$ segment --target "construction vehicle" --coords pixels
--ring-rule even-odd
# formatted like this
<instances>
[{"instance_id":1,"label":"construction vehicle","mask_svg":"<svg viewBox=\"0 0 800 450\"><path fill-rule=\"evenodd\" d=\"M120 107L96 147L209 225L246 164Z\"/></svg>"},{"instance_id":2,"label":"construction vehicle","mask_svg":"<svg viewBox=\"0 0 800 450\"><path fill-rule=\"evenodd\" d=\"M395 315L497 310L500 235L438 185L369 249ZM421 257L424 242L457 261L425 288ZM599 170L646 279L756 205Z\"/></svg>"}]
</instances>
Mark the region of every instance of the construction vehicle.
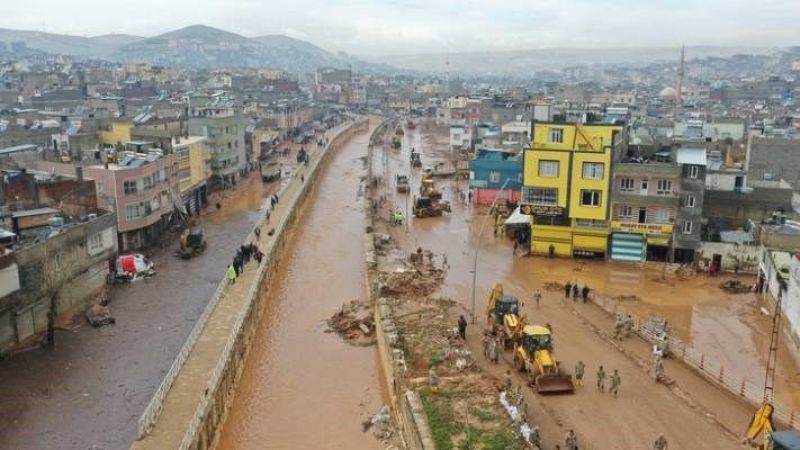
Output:
<instances>
[{"instance_id":1,"label":"construction vehicle","mask_svg":"<svg viewBox=\"0 0 800 450\"><path fill-rule=\"evenodd\" d=\"M180 253L182 258L187 259L198 255L204 251L206 247L206 242L203 229L201 225L195 221L191 221L187 227L182 233L180 239Z\"/></svg>"},{"instance_id":2,"label":"construction vehicle","mask_svg":"<svg viewBox=\"0 0 800 450\"><path fill-rule=\"evenodd\" d=\"M261 177L263 182L269 182L273 181L280 180L281 176L281 167L279 163L275 161L269 162L262 162L260 165L260 171Z\"/></svg>"},{"instance_id":3,"label":"construction vehicle","mask_svg":"<svg viewBox=\"0 0 800 450\"><path fill-rule=\"evenodd\" d=\"M520 302L516 297L509 295L504 295L503 290L503 285L497 282L491 293L487 307L487 319L488 331L493 335L497 336L499 335L505 348L513 348L520 338L522 330L525 326L527 320L525 316L520 316Z\"/></svg>"},{"instance_id":4,"label":"construction vehicle","mask_svg":"<svg viewBox=\"0 0 800 450\"><path fill-rule=\"evenodd\" d=\"M450 204L447 202L432 199L428 197L415 197L413 204L413 215L418 218L439 217L445 212L451 212Z\"/></svg>"},{"instance_id":5,"label":"construction vehicle","mask_svg":"<svg viewBox=\"0 0 800 450\"><path fill-rule=\"evenodd\" d=\"M513 356L513 362L516 369L522 372L527 372L530 383L540 393L573 393L575 388L570 374L561 369L553 351L553 346L551 332L547 327L539 325L527 325L523 328L521 337L515 346Z\"/></svg>"},{"instance_id":6,"label":"construction vehicle","mask_svg":"<svg viewBox=\"0 0 800 450\"><path fill-rule=\"evenodd\" d=\"M399 174L396 177L396 186L397 192L401 193L405 193L409 192L410 188L409 183L408 176Z\"/></svg>"},{"instance_id":7,"label":"construction vehicle","mask_svg":"<svg viewBox=\"0 0 800 450\"><path fill-rule=\"evenodd\" d=\"M420 157L420 153L415 152L413 148L412 151L410 155L410 163L411 167L420 167L422 166L422 162Z\"/></svg>"},{"instance_id":8,"label":"construction vehicle","mask_svg":"<svg viewBox=\"0 0 800 450\"><path fill-rule=\"evenodd\" d=\"M434 179L431 177L426 177L421 180L420 191L420 196L429 198L435 200L439 200L442 196L441 192L436 189Z\"/></svg>"}]
</instances>

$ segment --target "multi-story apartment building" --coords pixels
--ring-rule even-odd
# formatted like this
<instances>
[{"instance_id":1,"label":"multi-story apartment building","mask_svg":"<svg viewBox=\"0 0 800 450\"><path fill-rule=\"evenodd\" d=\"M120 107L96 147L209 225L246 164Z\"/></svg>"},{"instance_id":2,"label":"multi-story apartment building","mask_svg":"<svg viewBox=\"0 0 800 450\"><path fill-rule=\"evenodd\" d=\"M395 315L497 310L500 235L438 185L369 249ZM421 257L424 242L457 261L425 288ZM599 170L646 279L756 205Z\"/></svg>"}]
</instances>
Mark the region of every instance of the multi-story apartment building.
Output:
<instances>
[{"instance_id":1,"label":"multi-story apartment building","mask_svg":"<svg viewBox=\"0 0 800 450\"><path fill-rule=\"evenodd\" d=\"M197 213L203 205L207 204L207 181L211 175L211 153L206 144L206 138L201 136L190 136L185 138L175 137L172 142L172 149L178 160L178 174L181 198L188 214Z\"/></svg>"},{"instance_id":2,"label":"multi-story apartment building","mask_svg":"<svg viewBox=\"0 0 800 450\"><path fill-rule=\"evenodd\" d=\"M701 245L701 232L705 199L705 192L707 165L707 155L705 147L701 144L684 144L677 152L676 159L681 168L680 195L680 204L674 237L674 254L670 256L676 261L683 262L693 261L695 252Z\"/></svg>"},{"instance_id":3,"label":"multi-story apartment building","mask_svg":"<svg viewBox=\"0 0 800 450\"><path fill-rule=\"evenodd\" d=\"M607 254L609 229L612 154L615 148L623 143L623 127L615 125L554 122L533 122L531 148L524 150L522 199L522 212L533 216L532 229L531 252L539 254L553 253L559 256L598 256Z\"/></svg>"},{"instance_id":4,"label":"multi-story apartment building","mask_svg":"<svg viewBox=\"0 0 800 450\"><path fill-rule=\"evenodd\" d=\"M189 136L204 136L211 151L211 168L213 179L224 186L231 184L235 184L237 179L247 171L247 164L245 140L245 122L235 107L228 105L213 105L204 107L189 106Z\"/></svg>"}]
</instances>

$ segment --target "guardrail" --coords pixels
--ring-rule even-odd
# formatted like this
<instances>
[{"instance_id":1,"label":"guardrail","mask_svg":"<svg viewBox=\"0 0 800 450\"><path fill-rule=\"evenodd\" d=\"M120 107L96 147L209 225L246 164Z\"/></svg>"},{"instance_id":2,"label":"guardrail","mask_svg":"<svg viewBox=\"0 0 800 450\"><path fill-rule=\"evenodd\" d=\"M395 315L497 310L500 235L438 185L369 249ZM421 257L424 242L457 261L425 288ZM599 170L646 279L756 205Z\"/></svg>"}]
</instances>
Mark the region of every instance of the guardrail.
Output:
<instances>
[{"instance_id":1,"label":"guardrail","mask_svg":"<svg viewBox=\"0 0 800 450\"><path fill-rule=\"evenodd\" d=\"M745 400L755 406L759 406L764 400L763 380L759 382L733 373L725 368L723 363L707 355L702 351L687 344L679 338L672 335L668 335L670 357L679 359L712 383ZM780 422L796 430L800 430L800 424L796 418L797 412L794 408L775 402L774 398L770 400L774 407L773 417ZM595 295L591 300L609 314L622 314L624 310L615 300L603 296ZM653 330L644 326L645 322L640 318L631 314L635 324L634 330L638 335L651 344L655 344L658 337L657 333Z\"/></svg>"},{"instance_id":2,"label":"guardrail","mask_svg":"<svg viewBox=\"0 0 800 450\"><path fill-rule=\"evenodd\" d=\"M191 332L138 421L138 438L142 437L149 433L161 412L164 399L189 355L213 311L222 297L228 281L223 278L195 324ZM218 380L229 358L234 341L229 338L224 349L222 357L212 373L211 380ZM206 409L209 397L204 397L201 409L199 407L192 420L192 424L201 420ZM241 328L245 315L241 315L233 327L236 332L233 336L237 335ZM362 122L353 122L338 133L330 143L334 143L340 134ZM293 185L287 184L278 191L280 196ZM263 211L257 223L261 223L265 220L267 211ZM262 271L268 264L264 264L259 267L259 278L263 275ZM253 230L248 235L247 240L253 240L255 236ZM257 288L259 283L255 283L251 289L250 295L254 294L253 290ZM288 214L281 219L281 227L285 222ZM195 433L189 434L189 429L186 434L193 437ZM215 387L216 383L210 385Z\"/></svg>"}]
</instances>

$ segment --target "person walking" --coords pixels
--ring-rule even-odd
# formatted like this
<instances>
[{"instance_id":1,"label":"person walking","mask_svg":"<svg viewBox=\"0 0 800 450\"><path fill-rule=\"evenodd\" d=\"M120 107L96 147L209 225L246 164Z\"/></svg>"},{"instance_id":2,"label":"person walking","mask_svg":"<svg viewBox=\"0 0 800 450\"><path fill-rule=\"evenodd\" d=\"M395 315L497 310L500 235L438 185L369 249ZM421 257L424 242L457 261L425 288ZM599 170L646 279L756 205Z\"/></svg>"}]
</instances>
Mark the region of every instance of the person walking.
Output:
<instances>
[{"instance_id":1,"label":"person walking","mask_svg":"<svg viewBox=\"0 0 800 450\"><path fill-rule=\"evenodd\" d=\"M585 364L581 361L583 360L579 360L576 365L575 370L575 385L579 387L583 386L583 379L585 371Z\"/></svg>"},{"instance_id":2,"label":"person walking","mask_svg":"<svg viewBox=\"0 0 800 450\"><path fill-rule=\"evenodd\" d=\"M537 309L539 308L541 299L542 297L541 291L538 289L537 289L534 294L534 299Z\"/></svg>"},{"instance_id":3,"label":"person walking","mask_svg":"<svg viewBox=\"0 0 800 450\"><path fill-rule=\"evenodd\" d=\"M466 338L466 334L467 322L464 316L460 315L458 322L458 327L459 335L464 341Z\"/></svg>"},{"instance_id":4,"label":"person walking","mask_svg":"<svg viewBox=\"0 0 800 450\"><path fill-rule=\"evenodd\" d=\"M605 392L605 382L606 374L604 370L602 365L600 365L598 370L597 373L597 389L601 392Z\"/></svg>"},{"instance_id":5,"label":"person walking","mask_svg":"<svg viewBox=\"0 0 800 450\"><path fill-rule=\"evenodd\" d=\"M577 301L579 293L578 284L576 280L576 283L573 285L572 290L573 301Z\"/></svg>"},{"instance_id":6,"label":"person walking","mask_svg":"<svg viewBox=\"0 0 800 450\"><path fill-rule=\"evenodd\" d=\"M436 393L438 392L439 382L439 377L435 369L435 367L431 366L429 370L429 382L430 388L432 393Z\"/></svg>"},{"instance_id":7,"label":"person walking","mask_svg":"<svg viewBox=\"0 0 800 450\"><path fill-rule=\"evenodd\" d=\"M624 325L623 319L622 319L621 315L617 314L615 319L614 328L614 334L613 338L614 340L618 340L622 338L622 334Z\"/></svg>"},{"instance_id":8,"label":"person walking","mask_svg":"<svg viewBox=\"0 0 800 450\"><path fill-rule=\"evenodd\" d=\"M610 378L610 383L611 383L609 392L615 399L618 395L618 391L621 383L621 378L619 374L617 369L614 369L614 371Z\"/></svg>"},{"instance_id":9,"label":"person walking","mask_svg":"<svg viewBox=\"0 0 800 450\"><path fill-rule=\"evenodd\" d=\"M237 277L237 273L233 265L234 264L232 264L227 267L226 272L226 276L230 284L235 284L236 279Z\"/></svg>"},{"instance_id":10,"label":"person walking","mask_svg":"<svg viewBox=\"0 0 800 450\"><path fill-rule=\"evenodd\" d=\"M588 302L589 292L590 294L590 287L589 289L588 285L584 285L583 289L582 290L582 296L583 302L584 304Z\"/></svg>"},{"instance_id":11,"label":"person walking","mask_svg":"<svg viewBox=\"0 0 800 450\"><path fill-rule=\"evenodd\" d=\"M565 285L564 290L565 288L565 298L569 299L570 294L572 286L570 282L568 281Z\"/></svg>"},{"instance_id":12,"label":"person walking","mask_svg":"<svg viewBox=\"0 0 800 450\"><path fill-rule=\"evenodd\" d=\"M628 314L624 322L623 333L624 337L627 338L632 334L634 323L632 316Z\"/></svg>"}]
</instances>

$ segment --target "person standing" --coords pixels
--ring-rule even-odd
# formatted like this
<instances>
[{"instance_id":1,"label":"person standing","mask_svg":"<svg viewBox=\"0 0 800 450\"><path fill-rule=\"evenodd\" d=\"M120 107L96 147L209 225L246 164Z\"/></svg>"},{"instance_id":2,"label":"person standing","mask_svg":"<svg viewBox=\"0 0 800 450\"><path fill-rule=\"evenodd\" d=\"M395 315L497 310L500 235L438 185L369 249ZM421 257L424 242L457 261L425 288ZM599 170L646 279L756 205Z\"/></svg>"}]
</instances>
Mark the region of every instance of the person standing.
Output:
<instances>
[{"instance_id":1,"label":"person standing","mask_svg":"<svg viewBox=\"0 0 800 450\"><path fill-rule=\"evenodd\" d=\"M490 336L488 346L488 359L494 364L498 364L498 350L499 344L498 342L499 338L495 338Z\"/></svg>"},{"instance_id":2,"label":"person standing","mask_svg":"<svg viewBox=\"0 0 800 450\"><path fill-rule=\"evenodd\" d=\"M598 370L597 373L597 389L601 392L605 392L605 382L606 374L604 370L602 365L600 365Z\"/></svg>"},{"instance_id":3,"label":"person standing","mask_svg":"<svg viewBox=\"0 0 800 450\"><path fill-rule=\"evenodd\" d=\"M657 438L654 443L654 445L653 449L656 450L668 450L668 443L666 437L665 437L662 432Z\"/></svg>"},{"instance_id":4,"label":"person standing","mask_svg":"<svg viewBox=\"0 0 800 450\"><path fill-rule=\"evenodd\" d=\"M621 383L621 378L619 374L617 369L614 369L614 371L610 378L611 383L609 392L615 399L618 395L618 391Z\"/></svg>"},{"instance_id":5,"label":"person standing","mask_svg":"<svg viewBox=\"0 0 800 450\"><path fill-rule=\"evenodd\" d=\"M576 280L576 283L573 285L572 290L573 301L577 301L579 293L578 284Z\"/></svg>"},{"instance_id":6,"label":"person standing","mask_svg":"<svg viewBox=\"0 0 800 450\"><path fill-rule=\"evenodd\" d=\"M585 371L585 364L581 361L583 360L579 360L575 368L575 383L577 387L583 386L583 379Z\"/></svg>"},{"instance_id":7,"label":"person standing","mask_svg":"<svg viewBox=\"0 0 800 450\"><path fill-rule=\"evenodd\" d=\"M439 382L439 377L436 371L435 367L431 366L429 370L429 382L430 388L432 393L436 393L438 392Z\"/></svg>"},{"instance_id":8,"label":"person standing","mask_svg":"<svg viewBox=\"0 0 800 450\"><path fill-rule=\"evenodd\" d=\"M538 289L537 289L534 294L534 300L537 308L539 308L541 299L542 297L541 291Z\"/></svg>"},{"instance_id":9,"label":"person standing","mask_svg":"<svg viewBox=\"0 0 800 450\"><path fill-rule=\"evenodd\" d=\"M565 437L565 448L568 450L578 450L577 437L574 430L570 429Z\"/></svg>"},{"instance_id":10,"label":"person standing","mask_svg":"<svg viewBox=\"0 0 800 450\"><path fill-rule=\"evenodd\" d=\"M467 322L464 316L460 315L458 322L458 329L460 337L465 340L466 338L466 334Z\"/></svg>"},{"instance_id":11,"label":"person standing","mask_svg":"<svg viewBox=\"0 0 800 450\"><path fill-rule=\"evenodd\" d=\"M237 274L233 264L232 264L227 267L226 274L226 276L230 284L235 284L236 278L237 278Z\"/></svg>"},{"instance_id":12,"label":"person standing","mask_svg":"<svg viewBox=\"0 0 800 450\"><path fill-rule=\"evenodd\" d=\"M589 292L590 294L590 287L589 289L588 285L584 285L583 289L582 290L582 296L583 302L584 304L588 302Z\"/></svg>"},{"instance_id":13,"label":"person standing","mask_svg":"<svg viewBox=\"0 0 800 450\"><path fill-rule=\"evenodd\" d=\"M511 392L512 384L512 380L511 371L507 370L504 377L503 389L507 394Z\"/></svg>"},{"instance_id":14,"label":"person standing","mask_svg":"<svg viewBox=\"0 0 800 450\"><path fill-rule=\"evenodd\" d=\"M570 294L572 287L571 283L568 281L567 281L564 288L565 290L565 298L569 299Z\"/></svg>"}]
</instances>

